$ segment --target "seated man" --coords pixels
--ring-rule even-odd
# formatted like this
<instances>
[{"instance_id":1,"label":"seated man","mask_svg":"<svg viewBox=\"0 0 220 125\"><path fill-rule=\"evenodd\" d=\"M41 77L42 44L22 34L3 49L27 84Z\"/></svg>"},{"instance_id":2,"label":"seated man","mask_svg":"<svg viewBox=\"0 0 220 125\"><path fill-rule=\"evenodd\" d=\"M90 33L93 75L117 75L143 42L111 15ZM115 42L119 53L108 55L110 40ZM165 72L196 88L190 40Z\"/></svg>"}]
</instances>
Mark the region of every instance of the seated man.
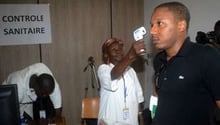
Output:
<instances>
[{"instance_id":1,"label":"seated man","mask_svg":"<svg viewBox=\"0 0 220 125\"><path fill-rule=\"evenodd\" d=\"M26 119L31 120L34 118L33 115L33 103L37 104L36 102L37 98L40 99L47 97L49 97L52 103L51 103L54 108L55 116L61 116L61 112L62 104L61 99L62 101L60 89L58 84L49 68L44 64L42 63L37 63L32 65L31 65L21 70L11 73L8 77L3 83L4 84L17 84L18 90L18 94L20 106L20 115L21 117L25 117ZM50 117L45 113L44 111L44 115ZM50 112L47 114L51 114Z\"/></svg>"}]
</instances>

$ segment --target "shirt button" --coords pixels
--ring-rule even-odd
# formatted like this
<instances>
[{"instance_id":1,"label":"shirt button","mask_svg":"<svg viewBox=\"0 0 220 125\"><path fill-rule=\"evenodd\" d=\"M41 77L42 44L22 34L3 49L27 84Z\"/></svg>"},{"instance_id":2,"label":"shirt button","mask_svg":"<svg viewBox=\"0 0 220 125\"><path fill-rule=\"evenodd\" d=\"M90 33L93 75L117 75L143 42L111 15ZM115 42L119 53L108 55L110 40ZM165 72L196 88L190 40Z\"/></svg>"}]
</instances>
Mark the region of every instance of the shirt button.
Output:
<instances>
[{"instance_id":1,"label":"shirt button","mask_svg":"<svg viewBox=\"0 0 220 125\"><path fill-rule=\"evenodd\" d=\"M167 77L164 77L164 80L167 80Z\"/></svg>"}]
</instances>

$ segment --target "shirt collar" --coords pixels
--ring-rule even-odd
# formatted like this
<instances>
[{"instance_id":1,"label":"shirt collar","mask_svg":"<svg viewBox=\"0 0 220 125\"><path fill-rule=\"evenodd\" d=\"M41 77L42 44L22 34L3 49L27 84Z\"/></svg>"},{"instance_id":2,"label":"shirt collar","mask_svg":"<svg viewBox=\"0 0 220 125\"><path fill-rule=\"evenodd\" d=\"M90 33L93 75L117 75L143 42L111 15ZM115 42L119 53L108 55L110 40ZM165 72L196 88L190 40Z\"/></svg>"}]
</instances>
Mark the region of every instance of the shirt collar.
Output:
<instances>
[{"instance_id":1,"label":"shirt collar","mask_svg":"<svg viewBox=\"0 0 220 125\"><path fill-rule=\"evenodd\" d=\"M189 37L187 37L184 42L182 46L176 56L182 57L187 56L187 53L188 55L190 51L192 47L192 45L194 43L191 42Z\"/></svg>"},{"instance_id":2,"label":"shirt collar","mask_svg":"<svg viewBox=\"0 0 220 125\"><path fill-rule=\"evenodd\" d=\"M191 42L189 37L187 37L184 42L179 51L176 55L176 57L183 57L188 55L186 54L189 54L192 47L192 44L194 43ZM166 55L165 51L163 51L161 56L160 59L162 61L166 61Z\"/></svg>"}]
</instances>

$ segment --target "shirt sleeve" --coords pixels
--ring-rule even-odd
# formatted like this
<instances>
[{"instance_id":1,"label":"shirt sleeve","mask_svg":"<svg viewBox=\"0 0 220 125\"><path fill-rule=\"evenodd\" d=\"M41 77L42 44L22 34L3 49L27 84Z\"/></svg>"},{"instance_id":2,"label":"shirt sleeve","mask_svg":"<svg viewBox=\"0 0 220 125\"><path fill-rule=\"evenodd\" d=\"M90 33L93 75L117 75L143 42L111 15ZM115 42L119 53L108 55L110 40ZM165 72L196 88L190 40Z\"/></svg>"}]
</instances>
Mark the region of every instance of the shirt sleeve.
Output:
<instances>
[{"instance_id":1,"label":"shirt sleeve","mask_svg":"<svg viewBox=\"0 0 220 125\"><path fill-rule=\"evenodd\" d=\"M100 80L101 87L107 90L112 91L116 91L118 88L118 81L117 79L113 80L111 80L111 74L110 76L111 72L111 71L113 67L114 66L110 67L112 66L105 64L101 64L103 65L100 65L97 72L99 80Z\"/></svg>"},{"instance_id":2,"label":"shirt sleeve","mask_svg":"<svg viewBox=\"0 0 220 125\"><path fill-rule=\"evenodd\" d=\"M18 92L19 102L22 102L25 96L26 92L25 89L26 91L24 81L25 81L21 76L20 72L18 71L16 72L14 72L10 74L9 75L6 80L2 83L3 85L12 84L17 84L17 88Z\"/></svg>"},{"instance_id":3,"label":"shirt sleeve","mask_svg":"<svg viewBox=\"0 0 220 125\"><path fill-rule=\"evenodd\" d=\"M55 88L53 92L50 96L50 98L53 104L55 109L63 107L62 106L62 98L60 89L59 85L55 79Z\"/></svg>"}]
</instances>

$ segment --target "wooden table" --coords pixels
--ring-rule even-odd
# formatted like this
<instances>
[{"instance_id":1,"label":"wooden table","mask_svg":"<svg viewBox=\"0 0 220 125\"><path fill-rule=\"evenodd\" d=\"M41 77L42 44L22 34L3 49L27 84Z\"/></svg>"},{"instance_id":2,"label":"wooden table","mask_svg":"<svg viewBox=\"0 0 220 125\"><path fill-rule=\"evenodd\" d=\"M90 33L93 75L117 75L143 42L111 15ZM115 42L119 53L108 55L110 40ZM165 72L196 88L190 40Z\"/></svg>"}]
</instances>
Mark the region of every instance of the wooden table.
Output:
<instances>
[{"instance_id":1,"label":"wooden table","mask_svg":"<svg viewBox=\"0 0 220 125\"><path fill-rule=\"evenodd\" d=\"M53 119L47 119L35 120L28 122L28 125L66 125L65 120L65 118L63 117L59 118L58 118L51 120Z\"/></svg>"}]
</instances>

